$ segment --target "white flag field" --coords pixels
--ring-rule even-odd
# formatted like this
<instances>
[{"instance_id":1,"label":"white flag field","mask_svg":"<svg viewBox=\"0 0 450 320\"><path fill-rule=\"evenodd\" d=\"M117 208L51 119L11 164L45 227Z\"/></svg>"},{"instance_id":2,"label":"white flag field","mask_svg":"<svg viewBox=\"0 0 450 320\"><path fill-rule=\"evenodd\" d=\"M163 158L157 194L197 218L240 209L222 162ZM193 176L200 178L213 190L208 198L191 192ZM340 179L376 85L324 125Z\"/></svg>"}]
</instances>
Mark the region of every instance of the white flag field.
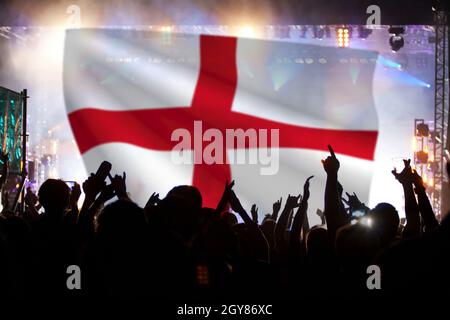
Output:
<instances>
[{"instance_id":1,"label":"white flag field","mask_svg":"<svg viewBox=\"0 0 450 320\"><path fill-rule=\"evenodd\" d=\"M318 221L314 214L317 208L322 209L326 175L320 161L329 155L327 144L332 145L341 164L339 180L348 193L354 192L367 204L374 167L374 157L378 134L378 119L373 99L372 86L377 52L327 47L286 42L207 35L169 34L139 30L79 29L66 31L64 57L64 97L71 127L88 172L95 172L103 160L111 161L114 173L126 172L128 190L133 200L143 206L153 191L165 195L173 186L185 184L198 186L202 194L204 206L215 207L227 179L236 181L234 189L248 212L253 202L258 206L260 215L271 213L273 202L282 197L284 202L288 194L300 194L306 178L313 174L308 215L313 223Z\"/></svg>"}]
</instances>

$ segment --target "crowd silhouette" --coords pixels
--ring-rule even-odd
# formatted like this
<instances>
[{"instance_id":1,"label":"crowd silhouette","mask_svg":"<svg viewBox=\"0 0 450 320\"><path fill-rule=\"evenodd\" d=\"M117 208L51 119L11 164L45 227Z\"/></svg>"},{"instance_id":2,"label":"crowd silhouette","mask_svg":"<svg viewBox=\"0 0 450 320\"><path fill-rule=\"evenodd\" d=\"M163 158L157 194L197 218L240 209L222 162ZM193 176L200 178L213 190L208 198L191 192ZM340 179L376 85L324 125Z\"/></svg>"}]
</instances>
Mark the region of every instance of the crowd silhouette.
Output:
<instances>
[{"instance_id":1,"label":"crowd silhouette","mask_svg":"<svg viewBox=\"0 0 450 320\"><path fill-rule=\"evenodd\" d=\"M302 195L278 199L273 204L273 212L259 221L257 204L251 207L249 215L233 189L234 181L224 183L223 194L216 208L202 207L202 194L196 187L184 185L174 187L162 200L156 192L152 194L144 208L139 207L127 192L126 174L111 176L105 171L94 173L81 185L75 184L71 189L63 180L49 179L40 186L37 196L28 188L25 199L26 207L24 215L11 211L5 203L0 220L0 296L115 296L210 297L223 296L280 297L296 295L337 295L352 293L360 295L410 293L450 288L447 257L450 247L450 223L448 218L439 223L432 210L422 179L406 159L401 173L393 171L393 177L404 187L406 220L401 221L395 207L385 202L370 209L358 199L356 193L345 193L338 179L340 163L330 145L330 154L322 163L327 176L324 194L324 209L316 212L323 223L310 227L308 220L309 178L304 182L303 190L292 190L294 194L302 191ZM75 264L81 269L81 290L69 290L67 286L67 268ZM367 287L368 269L370 265L379 266L381 271L381 290L372 290ZM3 186L7 178L7 155L2 155L4 163L0 182ZM85 197L81 209L76 206L83 191Z\"/></svg>"}]
</instances>

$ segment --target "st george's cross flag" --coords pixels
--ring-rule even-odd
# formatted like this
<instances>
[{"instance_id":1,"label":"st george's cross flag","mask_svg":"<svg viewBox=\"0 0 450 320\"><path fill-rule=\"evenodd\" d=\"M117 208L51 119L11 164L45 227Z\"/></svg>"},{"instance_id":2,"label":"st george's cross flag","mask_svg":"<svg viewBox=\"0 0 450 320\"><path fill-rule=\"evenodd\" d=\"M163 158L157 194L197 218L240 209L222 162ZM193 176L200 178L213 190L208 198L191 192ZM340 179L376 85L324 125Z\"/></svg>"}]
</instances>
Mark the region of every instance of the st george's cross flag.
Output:
<instances>
[{"instance_id":1,"label":"st george's cross flag","mask_svg":"<svg viewBox=\"0 0 450 320\"><path fill-rule=\"evenodd\" d=\"M372 96L372 84L377 53L363 50L335 48L281 41L272 41L220 36L153 32L142 30L80 29L66 32L64 60L64 94L70 124L88 172L94 172L103 160L111 161L114 173L126 172L128 188L133 200L143 206L152 192L159 192L162 196L174 186L185 184L198 186L202 194L204 206L215 207L221 195L226 180L236 180L235 190L247 210L255 202L261 214L270 213L274 202L281 197L302 192L302 186L307 176L314 175L310 188L309 215L312 219L317 208L322 209L326 175L320 161L329 155L327 145L332 145L341 163L339 180L347 192L355 192L363 202L368 200L378 132L378 120ZM244 134L244 143L227 144L230 130ZM191 140L180 149L181 134L189 134ZM207 153L222 161L212 162L201 158ZM176 161L174 152L194 161ZM224 147L211 150L212 143Z\"/></svg>"}]
</instances>

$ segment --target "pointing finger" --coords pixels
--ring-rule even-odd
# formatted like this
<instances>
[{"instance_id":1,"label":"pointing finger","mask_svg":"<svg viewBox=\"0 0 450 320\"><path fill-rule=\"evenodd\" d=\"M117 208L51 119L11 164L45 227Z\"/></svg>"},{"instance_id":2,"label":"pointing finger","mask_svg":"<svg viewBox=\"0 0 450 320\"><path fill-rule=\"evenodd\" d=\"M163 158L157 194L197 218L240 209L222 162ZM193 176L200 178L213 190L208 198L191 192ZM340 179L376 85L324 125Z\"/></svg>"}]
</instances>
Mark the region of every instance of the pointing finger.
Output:
<instances>
[{"instance_id":1,"label":"pointing finger","mask_svg":"<svg viewBox=\"0 0 450 320\"><path fill-rule=\"evenodd\" d=\"M328 148L330 153L333 158L337 158L336 157L335 153L332 147L330 146L332 145L328 145Z\"/></svg>"}]
</instances>

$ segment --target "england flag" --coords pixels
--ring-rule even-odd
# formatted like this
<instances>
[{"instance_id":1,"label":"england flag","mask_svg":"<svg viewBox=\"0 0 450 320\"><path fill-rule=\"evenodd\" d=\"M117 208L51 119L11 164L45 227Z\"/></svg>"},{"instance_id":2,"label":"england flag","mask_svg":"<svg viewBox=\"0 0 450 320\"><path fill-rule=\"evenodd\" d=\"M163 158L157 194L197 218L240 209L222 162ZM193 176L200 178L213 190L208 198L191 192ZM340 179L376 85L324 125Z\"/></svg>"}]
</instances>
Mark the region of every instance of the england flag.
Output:
<instances>
[{"instance_id":1,"label":"england flag","mask_svg":"<svg viewBox=\"0 0 450 320\"><path fill-rule=\"evenodd\" d=\"M300 193L305 179L312 174L309 216L315 223L314 213L318 207L322 210L326 175L320 161L329 155L327 145L332 145L341 163L339 180L347 192L356 192L361 201L368 201L378 129L378 120L372 96L372 83L377 53L369 51L318 46L282 41L274 41L220 36L154 32L146 30L79 29L66 32L64 60L64 95L70 124L88 172L95 172L101 162L108 159L113 165L113 172L126 172L129 191L133 200L143 206L152 192L164 194L176 185L189 184L197 186L202 193L204 206L215 207L221 195L226 180L236 180L234 189L247 209L255 202L261 214L270 213L274 202L281 197ZM228 134L243 135L243 143L231 143ZM190 141L181 143L181 134L190 135ZM215 162L205 159L205 155L212 156ZM192 161L175 161L185 158Z\"/></svg>"}]
</instances>

